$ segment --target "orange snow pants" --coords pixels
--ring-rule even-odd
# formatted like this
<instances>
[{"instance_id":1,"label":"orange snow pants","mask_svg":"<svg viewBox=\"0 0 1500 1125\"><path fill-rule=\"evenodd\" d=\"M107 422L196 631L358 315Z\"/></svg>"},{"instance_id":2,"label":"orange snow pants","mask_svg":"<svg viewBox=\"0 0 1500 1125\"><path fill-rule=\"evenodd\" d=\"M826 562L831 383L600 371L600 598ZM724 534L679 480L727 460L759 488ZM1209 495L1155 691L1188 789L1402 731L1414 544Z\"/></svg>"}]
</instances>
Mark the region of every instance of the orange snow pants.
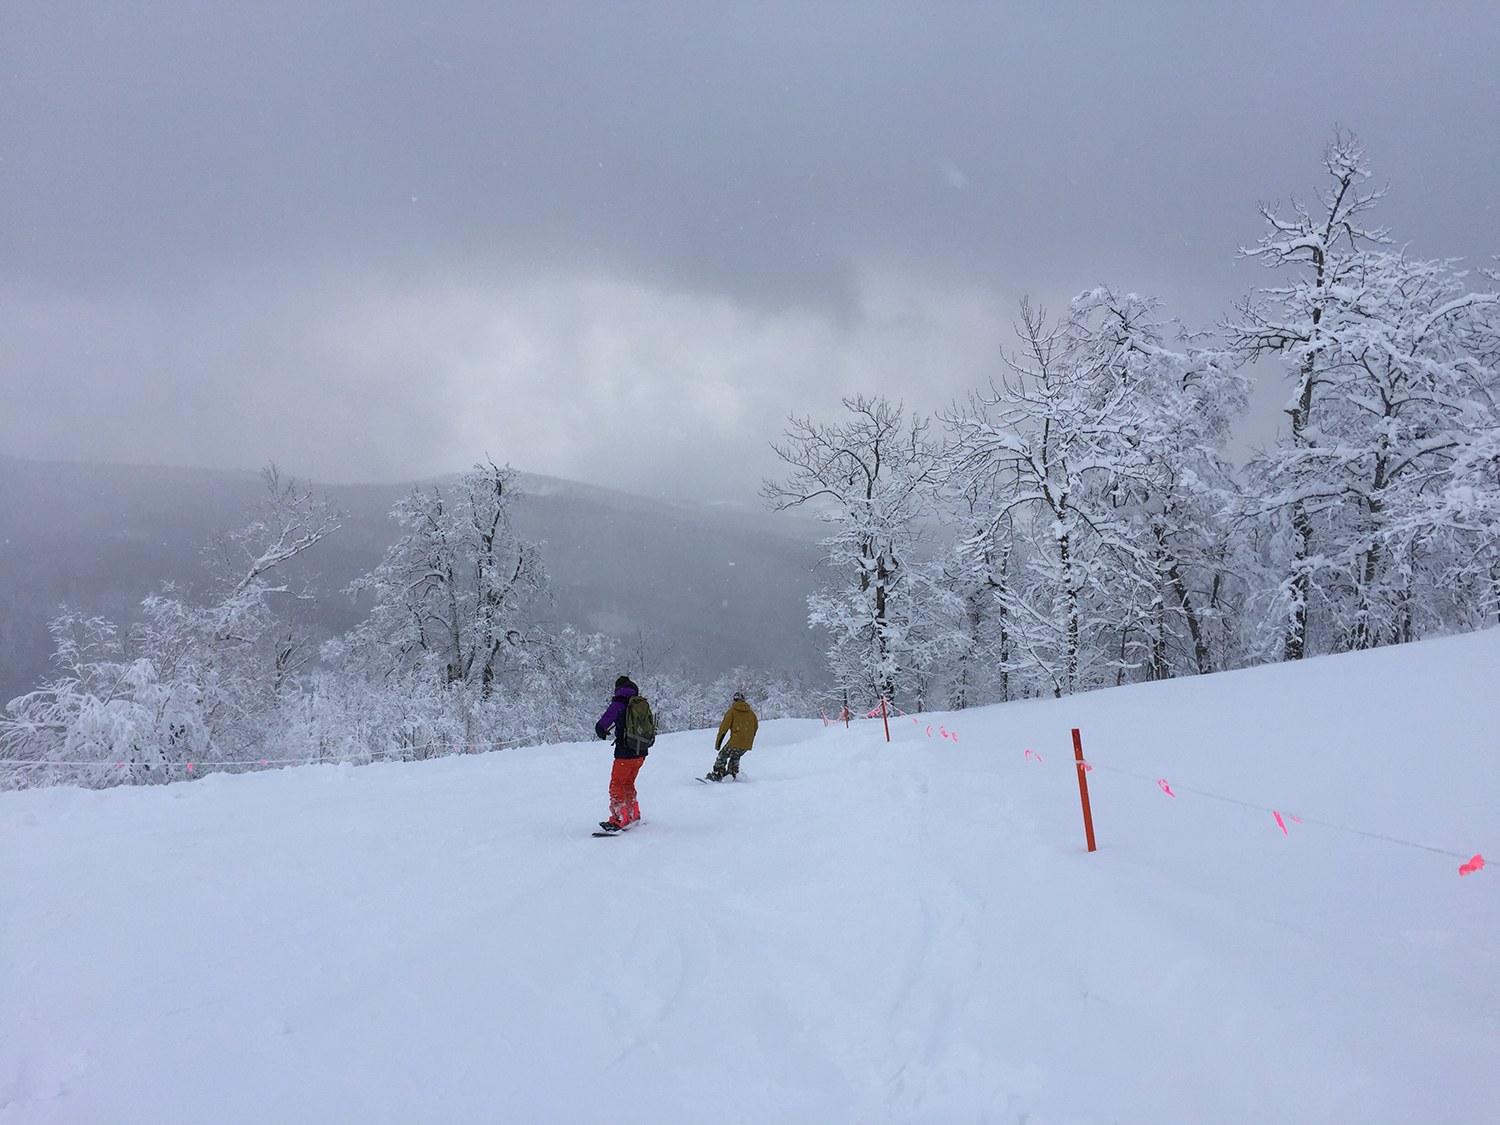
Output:
<instances>
[{"instance_id":1,"label":"orange snow pants","mask_svg":"<svg viewBox=\"0 0 1500 1125\"><path fill-rule=\"evenodd\" d=\"M645 759L641 757L629 759L615 758L609 786L610 819L616 823L624 826L640 818L635 779Z\"/></svg>"}]
</instances>

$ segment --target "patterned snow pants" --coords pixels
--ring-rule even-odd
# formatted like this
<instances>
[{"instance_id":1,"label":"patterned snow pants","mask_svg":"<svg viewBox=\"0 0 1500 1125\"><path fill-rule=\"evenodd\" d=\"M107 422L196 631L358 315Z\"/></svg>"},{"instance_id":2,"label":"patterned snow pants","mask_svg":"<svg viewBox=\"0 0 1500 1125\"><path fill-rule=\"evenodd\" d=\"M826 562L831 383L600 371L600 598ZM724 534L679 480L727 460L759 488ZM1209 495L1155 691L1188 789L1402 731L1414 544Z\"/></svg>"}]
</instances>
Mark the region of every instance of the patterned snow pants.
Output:
<instances>
[{"instance_id":1,"label":"patterned snow pants","mask_svg":"<svg viewBox=\"0 0 1500 1125\"><path fill-rule=\"evenodd\" d=\"M610 820L623 826L641 818L635 785L635 779L646 758L614 759L609 788Z\"/></svg>"},{"instance_id":2,"label":"patterned snow pants","mask_svg":"<svg viewBox=\"0 0 1500 1125\"><path fill-rule=\"evenodd\" d=\"M748 749L730 747L726 745L720 751L716 759L711 775L721 779L726 775L737 776L741 759L744 754L749 753Z\"/></svg>"}]
</instances>

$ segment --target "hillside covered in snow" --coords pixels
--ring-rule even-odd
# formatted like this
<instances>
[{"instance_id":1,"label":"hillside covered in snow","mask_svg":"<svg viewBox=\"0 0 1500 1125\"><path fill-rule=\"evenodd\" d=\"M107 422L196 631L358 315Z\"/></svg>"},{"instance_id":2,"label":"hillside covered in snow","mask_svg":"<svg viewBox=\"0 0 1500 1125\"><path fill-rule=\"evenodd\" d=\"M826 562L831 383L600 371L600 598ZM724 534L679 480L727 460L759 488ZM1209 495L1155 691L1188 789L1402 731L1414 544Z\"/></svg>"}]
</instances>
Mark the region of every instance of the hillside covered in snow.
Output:
<instances>
[{"instance_id":1,"label":"hillside covered in snow","mask_svg":"<svg viewBox=\"0 0 1500 1125\"><path fill-rule=\"evenodd\" d=\"M546 610L554 620L636 642L643 631L656 656L673 664L685 660L711 678L738 665L822 672L819 635L806 627L806 596L816 588L821 527L808 519L737 508L673 503L528 473L516 511L518 531L540 544L555 600ZM43 462L0 456L0 707L56 673L46 624L62 604L128 624L139 616L139 601L171 581L195 591L207 585L203 548L213 537L241 525L264 489L256 473ZM374 566L399 533L390 509L413 486L409 484L312 486L341 509L340 530L292 569L294 583L307 585L318 595L313 611L320 639L353 628L366 612L340 591ZM617 549L627 534L638 540L631 551Z\"/></svg>"},{"instance_id":2,"label":"hillside covered in snow","mask_svg":"<svg viewBox=\"0 0 1500 1125\"><path fill-rule=\"evenodd\" d=\"M589 838L605 809L605 745L550 745L414 763L304 767L153 787L0 792L0 1122L699 1122L1168 1123L1241 1122L1476 1123L1494 1120L1500 1092L1500 870L1458 871L1473 854L1500 850L1500 629L1419 644L912 719L857 720L848 728L792 719L765 724L739 784L698 785L711 760L711 731L663 736L639 778L645 823L620 839ZM1069 730L1081 729L1099 850L1086 852Z\"/></svg>"}]
</instances>

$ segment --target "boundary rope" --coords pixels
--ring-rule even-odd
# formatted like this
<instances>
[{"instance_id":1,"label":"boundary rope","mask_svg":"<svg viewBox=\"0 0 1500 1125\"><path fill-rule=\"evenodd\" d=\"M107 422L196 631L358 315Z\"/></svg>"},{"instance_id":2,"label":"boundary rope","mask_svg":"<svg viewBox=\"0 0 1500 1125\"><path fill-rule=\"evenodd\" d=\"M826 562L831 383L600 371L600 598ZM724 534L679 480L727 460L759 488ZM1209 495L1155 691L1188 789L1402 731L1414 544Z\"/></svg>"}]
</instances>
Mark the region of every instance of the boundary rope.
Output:
<instances>
[{"instance_id":1,"label":"boundary rope","mask_svg":"<svg viewBox=\"0 0 1500 1125\"><path fill-rule=\"evenodd\" d=\"M1185 785L1177 785L1176 789L1199 796L1271 814L1286 834L1283 814L1300 824L1316 825L1364 838L1372 839L1468 861L1460 871L1461 875L1482 867L1482 863L1469 867L1480 859L1477 855L1471 860L1465 854L1448 849L1349 826L1315 817L1299 817L1289 812ZM1157 785L1169 796L1177 796L1164 780L1118 767L1086 760L1081 763L1086 770L1099 769L1124 775ZM958 742L957 733L938 727L943 736ZM892 705L898 715L909 718L920 727L920 721L915 717L907 715ZM1029 748L1025 754L1042 764L1042 758ZM863 717L869 719L878 716L880 712L878 707ZM1068 765L1079 765L1076 759L1069 759ZM933 729L930 725L926 731L930 738Z\"/></svg>"},{"instance_id":2,"label":"boundary rope","mask_svg":"<svg viewBox=\"0 0 1500 1125\"><path fill-rule=\"evenodd\" d=\"M1298 822L1321 826L1363 837L1380 840L1466 860L1469 856L1450 850L1348 826L1312 817L1297 817ZM1180 791L1276 815L1285 811L1175 783L1174 788ZM1094 769L1118 773L1158 785L1160 780L1142 774L1090 760L1086 763ZM1076 766L1076 760L1068 763Z\"/></svg>"}]
</instances>

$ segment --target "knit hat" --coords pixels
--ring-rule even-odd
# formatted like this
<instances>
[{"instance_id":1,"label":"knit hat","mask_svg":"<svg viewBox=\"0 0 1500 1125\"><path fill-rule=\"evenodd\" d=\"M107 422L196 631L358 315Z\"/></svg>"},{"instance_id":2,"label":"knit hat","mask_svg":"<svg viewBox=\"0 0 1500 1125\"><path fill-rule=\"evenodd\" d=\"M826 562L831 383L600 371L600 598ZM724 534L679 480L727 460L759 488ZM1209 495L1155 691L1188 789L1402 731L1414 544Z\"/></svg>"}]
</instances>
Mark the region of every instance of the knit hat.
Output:
<instances>
[{"instance_id":1,"label":"knit hat","mask_svg":"<svg viewBox=\"0 0 1500 1125\"><path fill-rule=\"evenodd\" d=\"M616 690L627 685L634 687L635 685L628 675L621 674L617 679L615 683Z\"/></svg>"},{"instance_id":2,"label":"knit hat","mask_svg":"<svg viewBox=\"0 0 1500 1125\"><path fill-rule=\"evenodd\" d=\"M736 691L733 696L733 702L745 702L745 696L742 691Z\"/></svg>"}]
</instances>

